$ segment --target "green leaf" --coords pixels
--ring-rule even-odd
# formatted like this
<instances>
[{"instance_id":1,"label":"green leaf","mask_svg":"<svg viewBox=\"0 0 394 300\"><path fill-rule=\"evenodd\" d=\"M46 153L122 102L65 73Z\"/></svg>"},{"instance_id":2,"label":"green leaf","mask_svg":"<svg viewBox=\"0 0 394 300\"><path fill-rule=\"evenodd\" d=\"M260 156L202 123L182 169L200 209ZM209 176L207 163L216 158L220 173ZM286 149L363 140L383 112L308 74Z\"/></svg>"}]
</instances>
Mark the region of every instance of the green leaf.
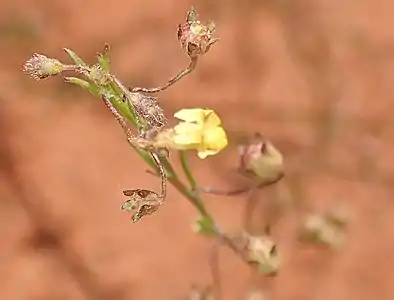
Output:
<instances>
[{"instance_id":1,"label":"green leaf","mask_svg":"<svg viewBox=\"0 0 394 300\"><path fill-rule=\"evenodd\" d=\"M89 90L91 94L92 94L96 97L99 97L100 93L98 88L95 84L91 83L88 82L82 79L75 77L65 77L65 82L73 84L83 88Z\"/></svg>"},{"instance_id":2,"label":"green leaf","mask_svg":"<svg viewBox=\"0 0 394 300\"><path fill-rule=\"evenodd\" d=\"M194 231L207 236L213 236L217 235L217 232L213 223L211 219L206 217L200 217L193 225L193 229Z\"/></svg>"},{"instance_id":3,"label":"green leaf","mask_svg":"<svg viewBox=\"0 0 394 300\"><path fill-rule=\"evenodd\" d=\"M110 59L109 57L110 47L107 43L104 47L104 49L103 53L98 53L97 56L98 61L101 67L104 71L108 73L110 70Z\"/></svg>"},{"instance_id":4,"label":"green leaf","mask_svg":"<svg viewBox=\"0 0 394 300\"><path fill-rule=\"evenodd\" d=\"M71 50L67 48L63 48L64 51L68 54L75 64L75 65L80 66L88 66L76 53Z\"/></svg>"}]
</instances>

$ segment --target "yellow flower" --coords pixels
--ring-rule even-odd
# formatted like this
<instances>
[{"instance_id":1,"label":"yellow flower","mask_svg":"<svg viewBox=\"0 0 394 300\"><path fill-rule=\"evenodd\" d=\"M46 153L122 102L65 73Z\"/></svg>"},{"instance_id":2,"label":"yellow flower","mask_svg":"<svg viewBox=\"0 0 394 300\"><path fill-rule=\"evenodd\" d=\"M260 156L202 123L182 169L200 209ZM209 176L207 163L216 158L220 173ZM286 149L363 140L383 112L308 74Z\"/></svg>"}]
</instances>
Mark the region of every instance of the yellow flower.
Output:
<instances>
[{"instance_id":1,"label":"yellow flower","mask_svg":"<svg viewBox=\"0 0 394 300\"><path fill-rule=\"evenodd\" d=\"M182 121L173 128L172 141L173 147L179 150L197 150L199 158L203 159L210 155L214 155L224 148L227 144L227 137L225 132L221 125L221 121L217 114L211 109L191 108L189 109L183 109L175 113L174 117Z\"/></svg>"}]
</instances>

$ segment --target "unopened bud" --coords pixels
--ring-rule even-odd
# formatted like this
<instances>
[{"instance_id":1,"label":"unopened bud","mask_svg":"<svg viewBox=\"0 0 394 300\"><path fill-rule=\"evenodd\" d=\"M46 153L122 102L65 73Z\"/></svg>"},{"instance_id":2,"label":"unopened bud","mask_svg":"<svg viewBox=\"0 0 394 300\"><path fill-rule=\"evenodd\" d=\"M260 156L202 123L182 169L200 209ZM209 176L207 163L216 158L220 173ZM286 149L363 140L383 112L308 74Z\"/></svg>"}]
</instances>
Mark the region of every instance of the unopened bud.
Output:
<instances>
[{"instance_id":1,"label":"unopened bud","mask_svg":"<svg viewBox=\"0 0 394 300\"><path fill-rule=\"evenodd\" d=\"M277 272L280 264L278 252L277 247L270 237L266 236L248 236L248 241L247 248L249 252L250 261L258 264L259 271L267 275L275 275Z\"/></svg>"},{"instance_id":2,"label":"unopened bud","mask_svg":"<svg viewBox=\"0 0 394 300\"><path fill-rule=\"evenodd\" d=\"M32 78L36 80L40 80L48 77L57 75L63 71L65 67L61 62L55 59L46 57L45 55L35 53L23 66L23 72L30 76Z\"/></svg>"},{"instance_id":3,"label":"unopened bud","mask_svg":"<svg viewBox=\"0 0 394 300\"><path fill-rule=\"evenodd\" d=\"M241 157L240 166L240 171L244 174L261 183L268 183L275 182L282 178L284 174L284 163L282 154L273 146L271 142L266 139L260 134L256 132L254 139L248 145L244 145L239 148Z\"/></svg>"},{"instance_id":4,"label":"unopened bud","mask_svg":"<svg viewBox=\"0 0 394 300\"><path fill-rule=\"evenodd\" d=\"M88 75L90 79L91 80L95 83L100 86L104 86L110 83L110 79L107 73L108 72L105 72L99 64L95 64L97 65L93 65L90 69L89 75Z\"/></svg>"},{"instance_id":5,"label":"unopened bud","mask_svg":"<svg viewBox=\"0 0 394 300\"><path fill-rule=\"evenodd\" d=\"M202 55L209 51L210 47L220 39L212 37L212 35L215 30L215 25L212 21L204 25L198 20L198 15L196 11L192 8L188 13L187 17L186 22L178 26L177 36L182 48L185 52L190 58L194 58L200 55Z\"/></svg>"}]
</instances>

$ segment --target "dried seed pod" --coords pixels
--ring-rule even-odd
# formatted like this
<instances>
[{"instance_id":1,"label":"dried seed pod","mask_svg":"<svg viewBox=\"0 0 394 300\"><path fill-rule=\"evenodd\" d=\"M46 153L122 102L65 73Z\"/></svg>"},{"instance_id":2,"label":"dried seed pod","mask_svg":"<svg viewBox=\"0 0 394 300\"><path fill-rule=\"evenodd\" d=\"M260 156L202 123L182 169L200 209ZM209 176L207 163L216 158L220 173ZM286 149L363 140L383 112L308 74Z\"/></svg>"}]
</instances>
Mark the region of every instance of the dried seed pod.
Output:
<instances>
[{"instance_id":1,"label":"dried seed pod","mask_svg":"<svg viewBox=\"0 0 394 300\"><path fill-rule=\"evenodd\" d=\"M200 55L202 55L209 51L210 47L220 39L212 37L212 35L215 30L215 25L212 21L204 25L198 19L198 15L196 11L192 8L188 13L187 18L185 23L178 25L177 36L183 50L190 58L194 58Z\"/></svg>"},{"instance_id":2,"label":"dried seed pod","mask_svg":"<svg viewBox=\"0 0 394 300\"><path fill-rule=\"evenodd\" d=\"M125 97L130 100L136 114L141 118L149 125L149 129L154 128L159 129L167 124L167 120L164 114L163 110L160 106L156 97L151 96L147 96L141 93L130 93Z\"/></svg>"}]
</instances>

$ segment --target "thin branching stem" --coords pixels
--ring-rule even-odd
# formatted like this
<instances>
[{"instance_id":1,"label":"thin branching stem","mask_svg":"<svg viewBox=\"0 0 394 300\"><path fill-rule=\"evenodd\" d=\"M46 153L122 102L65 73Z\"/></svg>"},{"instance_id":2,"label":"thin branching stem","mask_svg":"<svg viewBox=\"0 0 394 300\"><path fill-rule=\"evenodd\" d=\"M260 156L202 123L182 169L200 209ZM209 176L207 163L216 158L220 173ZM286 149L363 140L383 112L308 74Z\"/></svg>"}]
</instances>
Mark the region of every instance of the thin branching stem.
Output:
<instances>
[{"instance_id":1,"label":"thin branching stem","mask_svg":"<svg viewBox=\"0 0 394 300\"><path fill-rule=\"evenodd\" d=\"M195 68L197 64L197 57L194 57L190 59L190 61L189 66L185 69L181 71L176 75L170 79L168 81L165 85L158 87L153 88L133 87L135 88L131 87L130 86L129 91L134 93L138 92L149 93L155 93L163 91L167 89L171 86L179 81L184 77L192 72Z\"/></svg>"},{"instance_id":2,"label":"thin branching stem","mask_svg":"<svg viewBox=\"0 0 394 300\"><path fill-rule=\"evenodd\" d=\"M209 187L196 187L193 191L196 193L202 193L215 195L224 196L236 196L247 193L253 190L258 189L259 189L273 185L277 183L285 176L283 172L282 174L273 180L256 184L254 184L251 186L240 188L233 190L223 190L215 188Z\"/></svg>"},{"instance_id":3,"label":"thin branching stem","mask_svg":"<svg viewBox=\"0 0 394 300\"><path fill-rule=\"evenodd\" d=\"M102 94L101 96L104 103L118 122L121 127L125 133L128 141L134 148L139 149L140 147L136 142L132 132L128 126L125 118L121 115L119 113L105 94ZM158 156L158 154L152 151L147 151L150 153L153 160L156 166L158 171L161 178L161 191L159 196L163 201L166 196L166 192L167 178L165 170Z\"/></svg>"},{"instance_id":4,"label":"thin branching stem","mask_svg":"<svg viewBox=\"0 0 394 300\"><path fill-rule=\"evenodd\" d=\"M213 290L215 298L215 299L220 300L222 299L222 293L221 295L222 287L221 280L220 263L220 259L219 254L220 242L219 244L216 240L212 248L209 261L210 263L211 274L213 282Z\"/></svg>"},{"instance_id":5,"label":"thin branching stem","mask_svg":"<svg viewBox=\"0 0 394 300\"><path fill-rule=\"evenodd\" d=\"M167 179L166 172L163 166L157 153L153 152L150 152L151 155L158 169L159 173L161 177L161 192L159 196L160 198L164 200L166 198L167 184Z\"/></svg>"},{"instance_id":6,"label":"thin branching stem","mask_svg":"<svg viewBox=\"0 0 394 300\"><path fill-rule=\"evenodd\" d=\"M117 121L123 130L126 135L128 142L134 147L139 147L136 142L134 136L125 119L116 109L112 104L108 97L104 94L101 94L101 97L105 105L110 111Z\"/></svg>"}]
</instances>

